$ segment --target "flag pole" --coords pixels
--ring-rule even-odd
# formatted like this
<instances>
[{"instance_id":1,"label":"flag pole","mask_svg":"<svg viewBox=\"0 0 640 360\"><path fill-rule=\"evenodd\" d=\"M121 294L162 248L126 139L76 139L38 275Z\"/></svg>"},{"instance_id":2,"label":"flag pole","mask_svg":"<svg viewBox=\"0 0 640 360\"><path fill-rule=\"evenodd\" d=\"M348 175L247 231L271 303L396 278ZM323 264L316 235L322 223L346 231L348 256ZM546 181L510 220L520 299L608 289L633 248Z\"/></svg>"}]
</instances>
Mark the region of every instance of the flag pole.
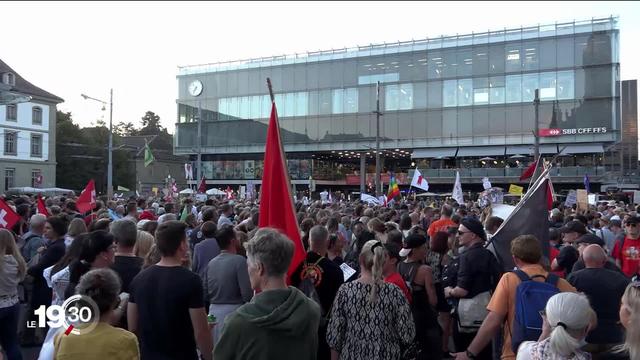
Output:
<instances>
[{"instance_id":1,"label":"flag pole","mask_svg":"<svg viewBox=\"0 0 640 360\"><path fill-rule=\"evenodd\" d=\"M268 88L271 101L273 102L275 101L273 92L272 85L271 81L269 77L266 78Z\"/></svg>"}]
</instances>

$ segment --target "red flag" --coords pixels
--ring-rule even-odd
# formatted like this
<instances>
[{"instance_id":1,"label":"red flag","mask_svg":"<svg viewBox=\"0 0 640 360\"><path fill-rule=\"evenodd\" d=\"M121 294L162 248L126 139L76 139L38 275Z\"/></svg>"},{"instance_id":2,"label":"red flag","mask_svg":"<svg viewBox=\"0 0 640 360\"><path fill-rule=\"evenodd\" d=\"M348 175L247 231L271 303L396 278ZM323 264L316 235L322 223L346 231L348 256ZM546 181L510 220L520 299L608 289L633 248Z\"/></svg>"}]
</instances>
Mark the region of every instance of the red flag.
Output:
<instances>
[{"instance_id":1,"label":"red flag","mask_svg":"<svg viewBox=\"0 0 640 360\"><path fill-rule=\"evenodd\" d=\"M201 193L206 193L206 181L204 175L203 175L198 188L198 192Z\"/></svg>"},{"instance_id":2,"label":"red flag","mask_svg":"<svg viewBox=\"0 0 640 360\"><path fill-rule=\"evenodd\" d=\"M85 188L80 195L77 200L76 205L77 208L80 213L85 213L90 211L94 208L96 203L96 199L95 184L92 178L88 183Z\"/></svg>"},{"instance_id":3,"label":"red flag","mask_svg":"<svg viewBox=\"0 0 640 360\"><path fill-rule=\"evenodd\" d=\"M520 181L521 181L525 180L533 176L533 174L534 174L539 162L539 157L536 161L527 167L520 177Z\"/></svg>"},{"instance_id":4,"label":"red flag","mask_svg":"<svg viewBox=\"0 0 640 360\"><path fill-rule=\"evenodd\" d=\"M4 201L0 199L0 228L5 228L10 229L20 220L20 216L8 205Z\"/></svg>"},{"instance_id":5,"label":"red flag","mask_svg":"<svg viewBox=\"0 0 640 360\"><path fill-rule=\"evenodd\" d=\"M294 242L295 248L292 260L288 272L289 277L305 258L305 251L301 239L290 190L291 188L289 178L288 169L285 163L285 156L281 141L275 103L273 103L267 133L260 201L259 227L272 227L280 230Z\"/></svg>"},{"instance_id":6,"label":"red flag","mask_svg":"<svg viewBox=\"0 0 640 360\"><path fill-rule=\"evenodd\" d=\"M38 213L48 217L50 216L45 205L43 199L42 201L41 195L38 195L37 200L37 207Z\"/></svg>"},{"instance_id":7,"label":"red flag","mask_svg":"<svg viewBox=\"0 0 640 360\"><path fill-rule=\"evenodd\" d=\"M549 178L547 185L547 204L548 210L552 210L553 209L554 195L554 189L550 179Z\"/></svg>"}]
</instances>

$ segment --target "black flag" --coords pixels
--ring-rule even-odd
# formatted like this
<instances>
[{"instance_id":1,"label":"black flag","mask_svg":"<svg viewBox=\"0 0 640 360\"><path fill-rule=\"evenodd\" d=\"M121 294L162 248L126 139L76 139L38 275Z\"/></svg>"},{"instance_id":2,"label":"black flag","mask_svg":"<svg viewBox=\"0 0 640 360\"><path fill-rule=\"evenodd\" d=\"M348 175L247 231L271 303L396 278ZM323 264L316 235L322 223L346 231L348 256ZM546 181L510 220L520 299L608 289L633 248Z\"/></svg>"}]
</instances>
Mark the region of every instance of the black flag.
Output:
<instances>
[{"instance_id":1,"label":"black flag","mask_svg":"<svg viewBox=\"0 0 640 360\"><path fill-rule=\"evenodd\" d=\"M549 230L547 193L549 180L547 176L549 170L545 170L523 197L514 210L492 237L488 245L489 249L494 252L498 260L506 271L511 271L515 266L513 262L510 249L512 240L519 235L531 234L537 237L541 243L544 257L543 263L549 264Z\"/></svg>"}]
</instances>

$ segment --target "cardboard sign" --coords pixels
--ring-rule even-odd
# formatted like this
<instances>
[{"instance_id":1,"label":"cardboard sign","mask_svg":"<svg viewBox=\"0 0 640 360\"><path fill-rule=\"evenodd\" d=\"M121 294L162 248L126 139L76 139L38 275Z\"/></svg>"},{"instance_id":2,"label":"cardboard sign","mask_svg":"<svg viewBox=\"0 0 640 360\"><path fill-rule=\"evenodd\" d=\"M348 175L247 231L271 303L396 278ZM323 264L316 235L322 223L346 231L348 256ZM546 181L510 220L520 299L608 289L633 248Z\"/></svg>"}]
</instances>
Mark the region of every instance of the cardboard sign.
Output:
<instances>
[{"instance_id":1,"label":"cardboard sign","mask_svg":"<svg viewBox=\"0 0 640 360\"><path fill-rule=\"evenodd\" d=\"M520 195L524 194L523 193L524 188L520 186L514 185L516 184L511 184L508 191L511 194Z\"/></svg>"},{"instance_id":2,"label":"cardboard sign","mask_svg":"<svg viewBox=\"0 0 640 360\"><path fill-rule=\"evenodd\" d=\"M570 191L567 196L565 202L565 206L567 207L571 207L575 204L577 204L577 192L574 190L570 190Z\"/></svg>"},{"instance_id":3,"label":"cardboard sign","mask_svg":"<svg viewBox=\"0 0 640 360\"><path fill-rule=\"evenodd\" d=\"M588 200L588 194L586 190L584 189L578 189L577 192L577 201L578 209L585 210L589 209Z\"/></svg>"}]
</instances>

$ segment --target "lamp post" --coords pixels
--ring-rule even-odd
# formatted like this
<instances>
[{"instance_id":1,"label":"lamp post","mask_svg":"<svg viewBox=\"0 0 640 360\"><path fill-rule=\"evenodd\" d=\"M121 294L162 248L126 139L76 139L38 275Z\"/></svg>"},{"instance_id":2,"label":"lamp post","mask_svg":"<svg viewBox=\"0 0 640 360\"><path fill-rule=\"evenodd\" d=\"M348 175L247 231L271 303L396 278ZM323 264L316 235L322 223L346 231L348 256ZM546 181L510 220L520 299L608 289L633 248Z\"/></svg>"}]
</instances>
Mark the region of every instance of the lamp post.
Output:
<instances>
[{"instance_id":1,"label":"lamp post","mask_svg":"<svg viewBox=\"0 0 640 360\"><path fill-rule=\"evenodd\" d=\"M113 104L113 88L110 91L110 99L109 104L110 108L109 121L109 129L108 152L108 158L107 181L107 195L110 200L113 196L113 186L112 182L113 170L112 154L113 150L113 137L112 126ZM84 94L80 95L86 100L93 100L101 103L106 106L107 102Z\"/></svg>"}]
</instances>

